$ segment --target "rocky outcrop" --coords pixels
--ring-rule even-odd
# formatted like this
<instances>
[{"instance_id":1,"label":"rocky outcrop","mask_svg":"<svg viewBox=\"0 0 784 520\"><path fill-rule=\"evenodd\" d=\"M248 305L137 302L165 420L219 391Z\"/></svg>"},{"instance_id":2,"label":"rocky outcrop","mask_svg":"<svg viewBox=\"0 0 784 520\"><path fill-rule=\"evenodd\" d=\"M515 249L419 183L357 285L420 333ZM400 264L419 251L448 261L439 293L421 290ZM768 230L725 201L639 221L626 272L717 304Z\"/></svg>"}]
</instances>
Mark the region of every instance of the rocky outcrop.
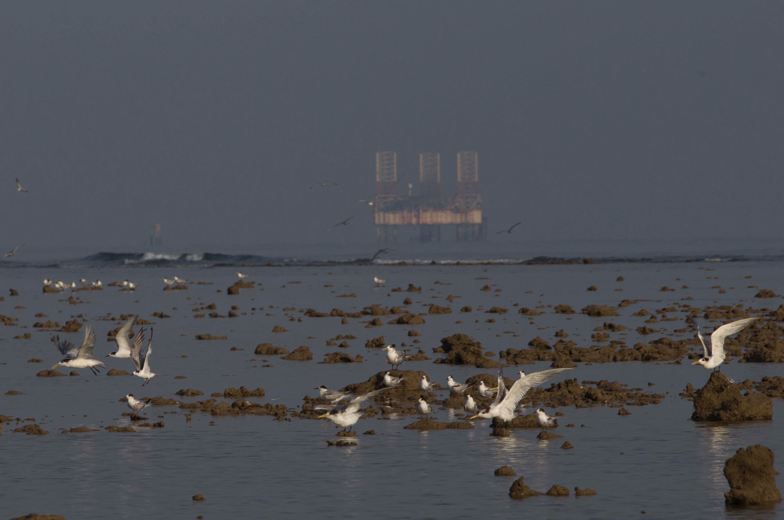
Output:
<instances>
[{"instance_id":1,"label":"rocky outcrop","mask_svg":"<svg viewBox=\"0 0 784 520\"><path fill-rule=\"evenodd\" d=\"M462 333L446 337L441 339L441 346L432 350L437 353L446 353L448 357L435 360L435 363L440 364L468 365L472 365L478 368L496 368L500 366L499 362L487 358L484 353L480 343L474 340L467 335Z\"/></svg>"},{"instance_id":2,"label":"rocky outcrop","mask_svg":"<svg viewBox=\"0 0 784 520\"><path fill-rule=\"evenodd\" d=\"M528 498L532 496L538 496L543 494L536 491L524 484L524 477L521 477L514 482L511 487L509 492L509 496L513 499L518 500Z\"/></svg>"},{"instance_id":3,"label":"rocky outcrop","mask_svg":"<svg viewBox=\"0 0 784 520\"><path fill-rule=\"evenodd\" d=\"M257 355L283 355L291 353L286 349L282 347L276 347L269 343L262 343L257 346L254 352Z\"/></svg>"},{"instance_id":4,"label":"rocky outcrop","mask_svg":"<svg viewBox=\"0 0 784 520\"><path fill-rule=\"evenodd\" d=\"M751 391L747 391L743 396L739 386L731 383L721 372L713 372L705 386L694 392L694 412L691 419L695 421L719 421L734 422L764 420L771 420L773 415L772 400L766 395Z\"/></svg>"},{"instance_id":5,"label":"rocky outcrop","mask_svg":"<svg viewBox=\"0 0 784 520\"><path fill-rule=\"evenodd\" d=\"M762 444L739 449L734 456L726 461L724 469L724 475L730 486L730 492L724 494L726 504L743 506L776 503L782 500L781 494L776 486L775 480L776 472L774 466L774 453Z\"/></svg>"},{"instance_id":6,"label":"rocky outcrop","mask_svg":"<svg viewBox=\"0 0 784 520\"><path fill-rule=\"evenodd\" d=\"M281 358L285 360L306 361L312 360L313 356L308 346L300 346L289 354Z\"/></svg>"}]
</instances>

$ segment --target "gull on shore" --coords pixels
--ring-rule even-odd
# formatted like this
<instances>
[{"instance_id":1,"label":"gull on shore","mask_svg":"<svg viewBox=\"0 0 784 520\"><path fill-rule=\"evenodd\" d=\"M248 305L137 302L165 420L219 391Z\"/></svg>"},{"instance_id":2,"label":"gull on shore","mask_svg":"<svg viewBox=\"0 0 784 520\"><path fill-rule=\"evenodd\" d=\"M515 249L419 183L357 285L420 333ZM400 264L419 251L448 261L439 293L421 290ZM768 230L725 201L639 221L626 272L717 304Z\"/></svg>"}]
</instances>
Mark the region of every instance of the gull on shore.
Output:
<instances>
[{"instance_id":1,"label":"gull on shore","mask_svg":"<svg viewBox=\"0 0 784 520\"><path fill-rule=\"evenodd\" d=\"M151 398L145 399L136 399L132 394L128 394L124 397L126 397L128 406L135 414L139 413L150 404L152 400Z\"/></svg>"},{"instance_id":2,"label":"gull on shore","mask_svg":"<svg viewBox=\"0 0 784 520\"><path fill-rule=\"evenodd\" d=\"M98 373L98 367L106 368L105 364L93 358L96 338L95 333L88 324L85 330L85 337L82 345L77 349L73 344L66 340L60 341L59 336L52 337L52 340L57 346L60 351L65 357L62 361L53 366L52 369L62 366L73 368L89 368L96 376Z\"/></svg>"},{"instance_id":3,"label":"gull on shore","mask_svg":"<svg viewBox=\"0 0 784 520\"><path fill-rule=\"evenodd\" d=\"M399 351L395 349L395 345L393 343L392 345L388 345L381 350L387 350L386 362L391 365L393 369L399 368L399 367L406 359L406 355L404 351Z\"/></svg>"},{"instance_id":4,"label":"gull on shore","mask_svg":"<svg viewBox=\"0 0 784 520\"><path fill-rule=\"evenodd\" d=\"M450 374L447 379L447 383L449 388L451 392L458 393L464 393L468 389L470 385L458 383L454 379Z\"/></svg>"},{"instance_id":5,"label":"gull on shore","mask_svg":"<svg viewBox=\"0 0 784 520\"><path fill-rule=\"evenodd\" d=\"M553 416L549 416L545 413L543 409L539 408L541 409L537 409L537 424L542 427L542 432L549 428L553 427L555 424L555 419Z\"/></svg>"},{"instance_id":6,"label":"gull on shore","mask_svg":"<svg viewBox=\"0 0 784 520\"><path fill-rule=\"evenodd\" d=\"M387 282L387 279L381 279L375 276L374 277L374 281L376 285L376 287L382 286L383 284Z\"/></svg>"},{"instance_id":7,"label":"gull on shore","mask_svg":"<svg viewBox=\"0 0 784 520\"><path fill-rule=\"evenodd\" d=\"M724 342L726 337L738 333L758 318L754 317L739 320L723 325L718 328L711 334L710 341L711 346L710 353L698 326L697 335L703 347L704 357L691 364L694 365L700 364L706 369L718 369L720 372L720 365L724 362L726 355L724 349Z\"/></svg>"},{"instance_id":8,"label":"gull on shore","mask_svg":"<svg viewBox=\"0 0 784 520\"><path fill-rule=\"evenodd\" d=\"M342 399L347 398L351 396L350 394L334 390L330 390L325 386L323 385L315 389L319 390L319 396L330 401L334 403Z\"/></svg>"},{"instance_id":9,"label":"gull on shore","mask_svg":"<svg viewBox=\"0 0 784 520\"><path fill-rule=\"evenodd\" d=\"M491 419L497 417L506 422L513 420L516 417L515 410L518 404L530 388L540 385L559 374L572 368L563 368L551 369L530 374L517 380L507 392L503 379L503 369L499 367L498 380L498 392L494 401L487 410L471 417L471 419Z\"/></svg>"},{"instance_id":10,"label":"gull on shore","mask_svg":"<svg viewBox=\"0 0 784 520\"><path fill-rule=\"evenodd\" d=\"M391 388L383 388L353 398L345 405L317 405L312 408L319 411L327 410L327 413L319 416L319 418L327 418L340 427L344 428L344 431L350 431L354 424L358 421L362 414L360 411L361 403L380 393L390 389Z\"/></svg>"},{"instance_id":11,"label":"gull on shore","mask_svg":"<svg viewBox=\"0 0 784 520\"><path fill-rule=\"evenodd\" d=\"M421 377L420 384L420 389L423 391L427 392L431 392L435 390L435 387L436 383L430 383L427 378L427 376L423 374Z\"/></svg>"},{"instance_id":12,"label":"gull on shore","mask_svg":"<svg viewBox=\"0 0 784 520\"><path fill-rule=\"evenodd\" d=\"M403 377L396 377L391 375L390 372L386 372L383 378L383 384L388 387L393 387L398 385L403 379Z\"/></svg>"},{"instance_id":13,"label":"gull on shore","mask_svg":"<svg viewBox=\"0 0 784 520\"><path fill-rule=\"evenodd\" d=\"M132 373L134 375L144 379L142 386L146 386L156 374L151 371L149 360L152 351L151 346L153 333L153 329L150 327L150 336L147 347L146 354L142 355L141 351L144 337L143 335L144 329L141 329L137 335L131 350L131 358L138 369Z\"/></svg>"},{"instance_id":14,"label":"gull on shore","mask_svg":"<svg viewBox=\"0 0 784 520\"><path fill-rule=\"evenodd\" d=\"M485 385L484 381L481 381L478 390L478 394L483 398L490 398L494 395L497 388L490 388Z\"/></svg>"},{"instance_id":15,"label":"gull on shore","mask_svg":"<svg viewBox=\"0 0 784 520\"><path fill-rule=\"evenodd\" d=\"M420 414L428 416L432 413L432 410L430 406L424 399L420 398L417 403L417 409Z\"/></svg>"}]
</instances>

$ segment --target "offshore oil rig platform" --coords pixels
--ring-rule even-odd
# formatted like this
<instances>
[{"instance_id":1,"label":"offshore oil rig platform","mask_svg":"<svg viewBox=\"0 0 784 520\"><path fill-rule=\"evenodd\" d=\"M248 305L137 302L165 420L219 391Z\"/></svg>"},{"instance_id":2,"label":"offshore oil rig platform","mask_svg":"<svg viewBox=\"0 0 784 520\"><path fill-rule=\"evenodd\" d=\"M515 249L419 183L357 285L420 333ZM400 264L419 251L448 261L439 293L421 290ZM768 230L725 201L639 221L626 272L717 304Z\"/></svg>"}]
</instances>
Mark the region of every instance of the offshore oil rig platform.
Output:
<instances>
[{"instance_id":1,"label":"offshore oil rig platform","mask_svg":"<svg viewBox=\"0 0 784 520\"><path fill-rule=\"evenodd\" d=\"M376 196L374 202L374 220L379 242L396 242L399 226L419 226L418 240L422 242L440 241L442 226L456 225L456 241L481 241L486 239L486 223L482 215L482 202L478 189L478 154L472 151L458 152L457 157L457 193L454 198L442 197L440 182L440 154L432 152L420 153L419 195L413 194L413 183L408 184L407 196L398 196L397 152L386 151L376 153Z\"/></svg>"}]
</instances>

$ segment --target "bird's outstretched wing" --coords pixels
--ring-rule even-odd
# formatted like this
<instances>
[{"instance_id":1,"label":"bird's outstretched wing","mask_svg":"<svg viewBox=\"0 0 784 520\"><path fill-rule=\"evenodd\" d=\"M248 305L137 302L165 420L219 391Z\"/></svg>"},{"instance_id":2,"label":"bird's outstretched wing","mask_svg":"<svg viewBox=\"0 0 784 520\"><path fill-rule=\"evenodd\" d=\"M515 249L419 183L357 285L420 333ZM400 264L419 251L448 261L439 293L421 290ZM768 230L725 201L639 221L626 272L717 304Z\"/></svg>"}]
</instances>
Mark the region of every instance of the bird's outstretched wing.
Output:
<instances>
[{"instance_id":1,"label":"bird's outstretched wing","mask_svg":"<svg viewBox=\"0 0 784 520\"><path fill-rule=\"evenodd\" d=\"M126 352L130 355L130 331L138 317L134 315L121 327L116 336L115 340L118 346L118 354L122 352Z\"/></svg>"},{"instance_id":2,"label":"bird's outstretched wing","mask_svg":"<svg viewBox=\"0 0 784 520\"><path fill-rule=\"evenodd\" d=\"M87 325L85 332L85 338L81 346L78 351L77 358L86 359L92 358L94 354L94 350L96 338L95 332L92 330L90 325Z\"/></svg>"},{"instance_id":3,"label":"bird's outstretched wing","mask_svg":"<svg viewBox=\"0 0 784 520\"><path fill-rule=\"evenodd\" d=\"M148 341L147 350L145 356L141 360L142 366L142 370L147 369L149 370L149 361L151 354L152 350L151 346L153 334L153 329L151 326L150 331L150 337Z\"/></svg>"},{"instance_id":4,"label":"bird's outstretched wing","mask_svg":"<svg viewBox=\"0 0 784 520\"><path fill-rule=\"evenodd\" d=\"M723 325L715 330L711 335L711 355L724 354L724 341L726 337L735 334L739 332L753 322L759 318L756 317L743 319Z\"/></svg>"},{"instance_id":5,"label":"bird's outstretched wing","mask_svg":"<svg viewBox=\"0 0 784 520\"><path fill-rule=\"evenodd\" d=\"M350 412L354 412L358 411L360 407L362 402L367 400L385 391L389 390L395 387L387 387L364 394L353 398L345 407L345 411Z\"/></svg>"},{"instance_id":6,"label":"bird's outstretched wing","mask_svg":"<svg viewBox=\"0 0 784 520\"><path fill-rule=\"evenodd\" d=\"M499 370L497 380L497 393L492 406L495 406L501 402L506 397L507 391L504 380L503 372L503 368L499 366Z\"/></svg>"},{"instance_id":7,"label":"bird's outstretched wing","mask_svg":"<svg viewBox=\"0 0 784 520\"><path fill-rule=\"evenodd\" d=\"M52 337L52 340L58 348L63 356L64 356L68 359L73 359L78 355L78 350L73 343L66 340L65 339L61 341L58 334L58 336Z\"/></svg>"},{"instance_id":8,"label":"bird's outstretched wing","mask_svg":"<svg viewBox=\"0 0 784 520\"><path fill-rule=\"evenodd\" d=\"M557 368L528 374L515 382L500 405L512 413L523 397L529 389L540 385L559 374L565 371L572 370L572 368Z\"/></svg>"},{"instance_id":9,"label":"bird's outstretched wing","mask_svg":"<svg viewBox=\"0 0 784 520\"><path fill-rule=\"evenodd\" d=\"M142 369L144 360L141 356L141 351L143 344L144 337L144 333L145 329L141 328L137 334L131 347L130 356L139 371L143 370Z\"/></svg>"},{"instance_id":10,"label":"bird's outstretched wing","mask_svg":"<svg viewBox=\"0 0 784 520\"><path fill-rule=\"evenodd\" d=\"M709 358L710 356L709 351L700 330L699 325L697 325L697 335L703 347L704 354L704 358Z\"/></svg>"},{"instance_id":11,"label":"bird's outstretched wing","mask_svg":"<svg viewBox=\"0 0 784 520\"><path fill-rule=\"evenodd\" d=\"M17 187L18 191L23 192L28 192L28 190L24 189L21 185L18 180L18 178L15 178L15 180Z\"/></svg>"}]
</instances>

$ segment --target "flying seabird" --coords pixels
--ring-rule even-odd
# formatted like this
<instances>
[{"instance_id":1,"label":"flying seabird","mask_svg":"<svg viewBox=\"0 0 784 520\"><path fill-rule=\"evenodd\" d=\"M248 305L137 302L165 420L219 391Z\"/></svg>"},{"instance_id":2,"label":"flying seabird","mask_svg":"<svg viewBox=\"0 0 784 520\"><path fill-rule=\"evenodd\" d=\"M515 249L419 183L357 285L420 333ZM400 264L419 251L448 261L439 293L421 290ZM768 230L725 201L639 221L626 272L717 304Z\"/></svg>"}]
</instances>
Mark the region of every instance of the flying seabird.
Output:
<instances>
[{"instance_id":1,"label":"flying seabird","mask_svg":"<svg viewBox=\"0 0 784 520\"><path fill-rule=\"evenodd\" d=\"M14 256L17 250L21 247L25 245L24 243L17 246L11 251L10 252L3 255L1 259L5 259L5 258Z\"/></svg>"},{"instance_id":2,"label":"flying seabird","mask_svg":"<svg viewBox=\"0 0 784 520\"><path fill-rule=\"evenodd\" d=\"M82 345L77 349L73 344L66 340L60 341L59 336L54 337L52 340L57 345L59 350L66 357L62 361L53 366L52 369L62 366L73 368L90 368L94 374L98 375L98 367L106 368L105 364L93 358L96 338L95 333L88 324L85 330L85 338Z\"/></svg>"},{"instance_id":3,"label":"flying seabird","mask_svg":"<svg viewBox=\"0 0 784 520\"><path fill-rule=\"evenodd\" d=\"M143 386L149 383L152 378L157 375L150 371L149 359L151 355L151 345L153 333L153 329L150 327L150 338L147 346L146 355L142 356L141 352L143 340L143 335L144 329L141 329L137 335L131 350L131 358L134 362L137 368L137 370L133 372L133 375L145 379Z\"/></svg>"},{"instance_id":4,"label":"flying seabird","mask_svg":"<svg viewBox=\"0 0 784 520\"><path fill-rule=\"evenodd\" d=\"M314 410L327 411L329 412L318 417L320 418L328 418L338 426L343 427L345 431L350 431L351 427L358 421L362 414L360 410L361 403L380 393L390 389L391 388L381 388L383 389L373 391L363 395L357 396L352 399L345 405L317 405L313 407Z\"/></svg>"},{"instance_id":5,"label":"flying seabird","mask_svg":"<svg viewBox=\"0 0 784 520\"><path fill-rule=\"evenodd\" d=\"M341 226L347 226L349 221L353 219L356 215L352 216L343 221L336 224L329 229L328 232L337 227Z\"/></svg>"},{"instance_id":6,"label":"flying seabird","mask_svg":"<svg viewBox=\"0 0 784 520\"><path fill-rule=\"evenodd\" d=\"M700 364L706 369L714 369L720 366L725 360L724 342L726 337L737 333L759 318L756 317L752 318L747 318L728 323L717 328L711 335L710 341L711 345L710 354L703 337L698 328L697 335L702 344L704 352L704 357L691 364L693 365Z\"/></svg>"},{"instance_id":7,"label":"flying seabird","mask_svg":"<svg viewBox=\"0 0 784 520\"><path fill-rule=\"evenodd\" d=\"M519 402L530 388L540 385L562 372L572 369L570 368L563 368L551 369L530 374L516 381L508 391L505 386L503 378L503 370L499 367L498 380L498 392L494 401L486 411L471 417L471 419L491 419L497 417L504 421L511 421L515 416L515 410Z\"/></svg>"},{"instance_id":8,"label":"flying seabird","mask_svg":"<svg viewBox=\"0 0 784 520\"><path fill-rule=\"evenodd\" d=\"M517 226L521 224L523 222L518 222L510 227L508 230L503 230L496 233L497 234L506 233L511 234L513 229Z\"/></svg>"},{"instance_id":9,"label":"flying seabird","mask_svg":"<svg viewBox=\"0 0 784 520\"><path fill-rule=\"evenodd\" d=\"M131 357L130 331L134 324L137 318L138 317L134 315L123 325L117 333L115 340L118 347L118 350L109 354L109 356L117 358L127 358ZM143 340L142 330L140 330L135 337L134 344L138 341L140 345Z\"/></svg>"},{"instance_id":10,"label":"flying seabird","mask_svg":"<svg viewBox=\"0 0 784 520\"><path fill-rule=\"evenodd\" d=\"M371 261L373 261L381 254L385 254L390 252L391 251L396 251L396 249L387 248L383 248L381 249L380 249L375 253L371 259Z\"/></svg>"},{"instance_id":11,"label":"flying seabird","mask_svg":"<svg viewBox=\"0 0 784 520\"><path fill-rule=\"evenodd\" d=\"M28 190L24 189L21 185L17 177L15 180L17 188L17 191L22 192L28 192Z\"/></svg>"}]
</instances>

